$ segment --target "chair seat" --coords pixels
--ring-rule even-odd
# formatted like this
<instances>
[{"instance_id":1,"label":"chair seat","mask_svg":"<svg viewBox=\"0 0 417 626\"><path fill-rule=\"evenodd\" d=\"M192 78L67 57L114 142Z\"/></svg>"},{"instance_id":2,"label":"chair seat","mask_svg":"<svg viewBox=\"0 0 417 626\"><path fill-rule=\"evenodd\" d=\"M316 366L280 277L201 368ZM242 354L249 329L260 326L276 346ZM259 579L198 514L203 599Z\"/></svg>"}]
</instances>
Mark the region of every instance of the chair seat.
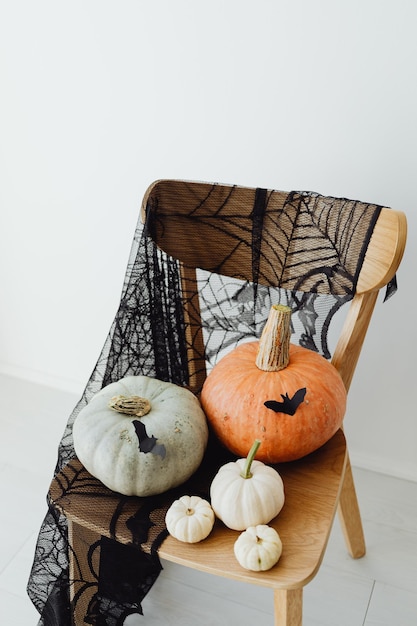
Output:
<instances>
[{"instance_id":1,"label":"chair seat","mask_svg":"<svg viewBox=\"0 0 417 626\"><path fill-rule=\"evenodd\" d=\"M197 544L182 543L170 536L165 538L158 551L161 558L210 573L277 589L294 589L302 587L314 577L320 565L327 542L336 509L347 457L344 433L340 430L320 449L301 460L276 466L283 479L286 497L285 504L279 515L269 523L279 532L283 545L283 554L275 567L265 572L251 572L241 568L234 557L233 546L239 534L227 528L218 519L208 538ZM121 496L104 487L102 483L90 475L75 458L54 478L49 491L51 503L71 521L88 528L98 535L116 538L119 542L127 544L133 542L128 522L147 499ZM177 491L162 495L157 501L155 518L161 524L168 506L179 495ZM158 522L149 532L158 532Z\"/></svg>"}]
</instances>

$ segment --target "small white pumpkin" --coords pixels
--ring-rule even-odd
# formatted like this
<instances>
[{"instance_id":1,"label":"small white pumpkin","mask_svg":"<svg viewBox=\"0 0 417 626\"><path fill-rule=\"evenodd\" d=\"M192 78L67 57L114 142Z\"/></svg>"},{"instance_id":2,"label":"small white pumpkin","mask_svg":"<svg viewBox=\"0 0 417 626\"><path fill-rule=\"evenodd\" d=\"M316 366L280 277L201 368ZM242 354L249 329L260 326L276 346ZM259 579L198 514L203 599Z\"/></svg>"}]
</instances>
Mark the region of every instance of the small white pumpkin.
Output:
<instances>
[{"instance_id":1,"label":"small white pumpkin","mask_svg":"<svg viewBox=\"0 0 417 626\"><path fill-rule=\"evenodd\" d=\"M202 461L208 438L207 422L198 399L192 392L177 385L146 376L129 376L105 387L81 410L74 423L73 432L75 453L89 472L111 489L126 495L147 496L164 492L185 482L197 469Z\"/></svg>"},{"instance_id":2,"label":"small white pumpkin","mask_svg":"<svg viewBox=\"0 0 417 626\"><path fill-rule=\"evenodd\" d=\"M172 503L166 514L165 521L168 532L174 537L180 541L188 543L196 543L201 541L209 535L214 525L215 517L214 512L208 501L198 496L191 496L185 495Z\"/></svg>"},{"instance_id":3,"label":"small white pumpkin","mask_svg":"<svg viewBox=\"0 0 417 626\"><path fill-rule=\"evenodd\" d=\"M281 510L284 504L285 498L283 482L280 475L274 468L254 459L257 450L260 444L260 440L255 440L247 458L227 463L220 468L213 480L210 487L211 505L217 517L222 520L225 525L234 530L244 530L250 526L256 526L260 524L268 524Z\"/></svg>"},{"instance_id":4,"label":"small white pumpkin","mask_svg":"<svg viewBox=\"0 0 417 626\"><path fill-rule=\"evenodd\" d=\"M239 536L234 545L234 551L236 559L243 568L253 571L265 571L271 569L278 561L282 553L282 542L276 530L268 525L259 525L250 527Z\"/></svg>"}]
</instances>

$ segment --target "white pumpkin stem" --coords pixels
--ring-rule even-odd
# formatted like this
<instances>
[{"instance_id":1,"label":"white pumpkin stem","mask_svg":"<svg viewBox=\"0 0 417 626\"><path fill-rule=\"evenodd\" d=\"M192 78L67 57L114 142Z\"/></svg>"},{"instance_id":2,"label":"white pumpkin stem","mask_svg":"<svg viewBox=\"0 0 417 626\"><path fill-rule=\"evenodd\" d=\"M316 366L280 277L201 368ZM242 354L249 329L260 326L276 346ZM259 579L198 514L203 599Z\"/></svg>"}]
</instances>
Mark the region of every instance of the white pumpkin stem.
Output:
<instances>
[{"instance_id":1,"label":"white pumpkin stem","mask_svg":"<svg viewBox=\"0 0 417 626\"><path fill-rule=\"evenodd\" d=\"M255 457L256 453L258 449L261 444L261 440L255 438L255 440L247 456L245 465L240 475L245 479L248 479L252 477L251 469L252 463Z\"/></svg>"},{"instance_id":2,"label":"white pumpkin stem","mask_svg":"<svg viewBox=\"0 0 417 626\"><path fill-rule=\"evenodd\" d=\"M291 308L282 304L277 304L272 306L266 323L260 338L258 353L256 359L256 366L263 371L278 371L283 369L288 366L289 360L289 352L291 333Z\"/></svg>"},{"instance_id":3,"label":"white pumpkin stem","mask_svg":"<svg viewBox=\"0 0 417 626\"><path fill-rule=\"evenodd\" d=\"M149 413L151 409L151 405L148 399L138 396L127 396L119 395L111 398L108 405L112 409L120 413L128 415L133 415L137 417L142 417Z\"/></svg>"}]
</instances>

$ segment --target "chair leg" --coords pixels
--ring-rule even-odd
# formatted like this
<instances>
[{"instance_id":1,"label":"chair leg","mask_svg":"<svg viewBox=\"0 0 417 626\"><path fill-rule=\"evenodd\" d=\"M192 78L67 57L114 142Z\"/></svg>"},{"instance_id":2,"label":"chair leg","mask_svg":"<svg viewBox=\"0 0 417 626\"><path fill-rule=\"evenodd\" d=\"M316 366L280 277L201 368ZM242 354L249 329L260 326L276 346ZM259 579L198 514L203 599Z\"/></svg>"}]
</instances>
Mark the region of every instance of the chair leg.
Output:
<instances>
[{"instance_id":1,"label":"chair leg","mask_svg":"<svg viewBox=\"0 0 417 626\"><path fill-rule=\"evenodd\" d=\"M98 575L100 556L100 541L101 537L94 532L74 522L68 520L69 542L69 561L70 597L73 626L84 626L90 603L97 591L98 585Z\"/></svg>"},{"instance_id":2,"label":"chair leg","mask_svg":"<svg viewBox=\"0 0 417 626\"><path fill-rule=\"evenodd\" d=\"M350 554L353 558L359 558L365 555L366 549L361 517L356 493L350 461L348 457L345 475L339 502L338 512L347 547Z\"/></svg>"},{"instance_id":3,"label":"chair leg","mask_svg":"<svg viewBox=\"0 0 417 626\"><path fill-rule=\"evenodd\" d=\"M302 626L302 616L303 588L289 590L283 589L278 589L274 590L274 626Z\"/></svg>"}]
</instances>

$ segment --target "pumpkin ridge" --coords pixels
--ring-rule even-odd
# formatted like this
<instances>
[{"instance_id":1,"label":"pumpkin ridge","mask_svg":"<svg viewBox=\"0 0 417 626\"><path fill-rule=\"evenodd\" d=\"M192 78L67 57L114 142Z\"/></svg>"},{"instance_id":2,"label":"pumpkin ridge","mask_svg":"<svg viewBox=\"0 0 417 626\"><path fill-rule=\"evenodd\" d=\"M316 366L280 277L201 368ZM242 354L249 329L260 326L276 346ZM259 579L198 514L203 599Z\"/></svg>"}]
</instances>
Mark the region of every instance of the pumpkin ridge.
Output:
<instances>
[{"instance_id":1,"label":"pumpkin ridge","mask_svg":"<svg viewBox=\"0 0 417 626\"><path fill-rule=\"evenodd\" d=\"M346 407L346 390L338 371L321 355L301 346L289 344L289 362L286 368L272 372L260 370L256 365L256 358L259 342L244 342L223 357L214 367L204 383L201 395L201 403L212 429L221 442L236 455L246 455L253 440L258 437L262 442L258 458L269 463L278 463L297 459L313 451L325 443L341 426ZM283 397L292 398L303 389L307 389L301 401L295 408L295 412L279 410ZM265 400L277 402L277 413L264 405Z\"/></svg>"},{"instance_id":2,"label":"pumpkin ridge","mask_svg":"<svg viewBox=\"0 0 417 626\"><path fill-rule=\"evenodd\" d=\"M144 376L133 376L104 387L79 413L74 423L74 446L76 454L89 472L115 491L128 495L146 496L161 493L184 482L196 471L202 460L208 439L208 431L206 417L196 396L182 387ZM107 407L108 399L120 395L148 397L152 405L151 411L142 418L132 415L124 416ZM139 447L139 438L143 435L155 440L161 451L163 445L167 453L164 459L157 451L156 445L142 452ZM145 426L146 433L136 432L135 423ZM156 390L164 402L154 401Z\"/></svg>"}]
</instances>

